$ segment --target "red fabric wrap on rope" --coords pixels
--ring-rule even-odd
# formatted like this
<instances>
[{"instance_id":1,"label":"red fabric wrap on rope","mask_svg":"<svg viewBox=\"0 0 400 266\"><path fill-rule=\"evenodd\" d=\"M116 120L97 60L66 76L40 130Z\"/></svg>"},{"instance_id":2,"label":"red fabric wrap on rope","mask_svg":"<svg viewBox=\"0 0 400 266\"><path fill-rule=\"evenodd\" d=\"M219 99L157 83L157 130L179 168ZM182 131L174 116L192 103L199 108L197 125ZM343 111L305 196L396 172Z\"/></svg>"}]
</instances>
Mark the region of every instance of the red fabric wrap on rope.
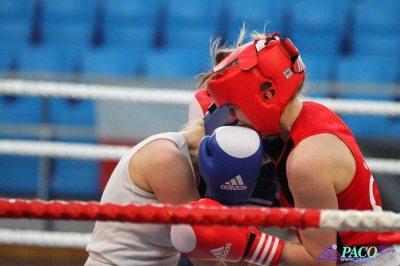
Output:
<instances>
[{"instance_id":1,"label":"red fabric wrap on rope","mask_svg":"<svg viewBox=\"0 0 400 266\"><path fill-rule=\"evenodd\" d=\"M164 223L175 224L182 223L196 225L227 225L244 226L279 227L283 228L292 227L304 228L311 227L318 228L320 220L320 211L316 210L305 210L278 208L254 208L232 207L195 207L188 205L173 206L169 205L119 205L110 203L106 204L100 204L96 202L58 201L50 201L10 199L0 199L0 218L24 218L43 219L74 220L90 220L115 221L145 223Z\"/></svg>"}]
</instances>

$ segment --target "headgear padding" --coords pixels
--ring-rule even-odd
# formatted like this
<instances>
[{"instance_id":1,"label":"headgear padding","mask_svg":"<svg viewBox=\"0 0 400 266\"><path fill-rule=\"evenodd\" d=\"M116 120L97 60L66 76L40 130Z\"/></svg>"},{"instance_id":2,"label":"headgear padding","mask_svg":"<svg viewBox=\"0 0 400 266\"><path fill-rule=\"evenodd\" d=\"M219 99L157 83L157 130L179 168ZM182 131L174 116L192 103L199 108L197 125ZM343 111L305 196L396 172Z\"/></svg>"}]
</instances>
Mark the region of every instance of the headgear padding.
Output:
<instances>
[{"instance_id":1,"label":"headgear padding","mask_svg":"<svg viewBox=\"0 0 400 266\"><path fill-rule=\"evenodd\" d=\"M207 111L208 107L213 103L213 99L209 93L207 88L201 88L195 92L192 99L189 104L188 121L193 121L199 119L203 119L204 116Z\"/></svg>"}]
</instances>

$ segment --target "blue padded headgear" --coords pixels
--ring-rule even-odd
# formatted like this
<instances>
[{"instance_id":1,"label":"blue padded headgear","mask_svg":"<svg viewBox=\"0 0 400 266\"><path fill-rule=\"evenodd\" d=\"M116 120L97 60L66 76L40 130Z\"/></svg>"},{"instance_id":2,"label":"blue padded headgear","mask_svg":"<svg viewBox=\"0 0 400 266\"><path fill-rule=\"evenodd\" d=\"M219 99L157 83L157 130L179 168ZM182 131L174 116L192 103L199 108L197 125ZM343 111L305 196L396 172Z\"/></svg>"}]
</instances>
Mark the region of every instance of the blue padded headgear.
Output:
<instances>
[{"instance_id":1,"label":"blue padded headgear","mask_svg":"<svg viewBox=\"0 0 400 266\"><path fill-rule=\"evenodd\" d=\"M221 126L234 125L236 124L236 121L232 122L231 120L230 122L229 108L226 106L220 107L222 108L217 108L216 104L212 103L208 109L204 117L204 121L205 133L207 135L212 135L215 129Z\"/></svg>"}]
</instances>

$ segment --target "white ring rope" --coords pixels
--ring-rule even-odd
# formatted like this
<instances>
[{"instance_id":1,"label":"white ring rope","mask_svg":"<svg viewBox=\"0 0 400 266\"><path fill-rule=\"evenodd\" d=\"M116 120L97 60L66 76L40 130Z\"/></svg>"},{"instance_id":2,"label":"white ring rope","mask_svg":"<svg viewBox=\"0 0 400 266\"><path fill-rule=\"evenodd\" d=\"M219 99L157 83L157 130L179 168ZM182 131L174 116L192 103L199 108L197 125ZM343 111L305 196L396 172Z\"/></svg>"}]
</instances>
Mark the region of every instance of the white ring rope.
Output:
<instances>
[{"instance_id":1,"label":"white ring rope","mask_svg":"<svg viewBox=\"0 0 400 266\"><path fill-rule=\"evenodd\" d=\"M58 82L40 81L14 80L6 79L0 79L0 93L8 95L21 95L47 97L64 97L78 99L87 99L113 101L127 101L147 103L154 103L173 104L188 105L193 95L194 91L190 91L167 89L158 89L142 88L115 86L84 84Z\"/></svg>"},{"instance_id":2,"label":"white ring rope","mask_svg":"<svg viewBox=\"0 0 400 266\"><path fill-rule=\"evenodd\" d=\"M90 239L91 233L83 233L61 232L50 232L30 230L20 230L4 229L0 229L0 245L19 245L32 246L47 247L68 248L72 248L85 249Z\"/></svg>"},{"instance_id":3,"label":"white ring rope","mask_svg":"<svg viewBox=\"0 0 400 266\"><path fill-rule=\"evenodd\" d=\"M145 103L154 103L171 104L188 105L193 95L193 91L166 89L157 89L102 85L84 84L58 82L18 80L8 79L0 79L0 93L8 95L22 95L48 97L63 97L79 99L105 100L108 101L129 101ZM356 100L330 99L326 98L311 98L316 101L330 108L337 113L363 114L391 116L400 116L400 103L393 101L378 101Z\"/></svg>"},{"instance_id":4,"label":"white ring rope","mask_svg":"<svg viewBox=\"0 0 400 266\"><path fill-rule=\"evenodd\" d=\"M318 98L312 98L312 100L320 103L326 106L335 112L339 114L359 114L370 115L391 116L395 117L400 116L400 103L392 101L353 100L345 99L347 100L340 99Z\"/></svg>"},{"instance_id":5,"label":"white ring rope","mask_svg":"<svg viewBox=\"0 0 400 266\"><path fill-rule=\"evenodd\" d=\"M0 154L13 154L23 156L63 157L77 159L106 160L118 160L131 148L127 146L108 145L100 144L82 144L61 142L41 141L11 140L0 140Z\"/></svg>"},{"instance_id":6,"label":"white ring rope","mask_svg":"<svg viewBox=\"0 0 400 266\"><path fill-rule=\"evenodd\" d=\"M7 140L0 140L0 154L13 154L21 156L37 156L60 157L64 157L76 159L105 160L118 160L132 147L126 146L95 144L82 144L58 142L44 141ZM400 159L391 159L369 158L365 158L372 172L378 173L395 174L400 174Z\"/></svg>"}]
</instances>

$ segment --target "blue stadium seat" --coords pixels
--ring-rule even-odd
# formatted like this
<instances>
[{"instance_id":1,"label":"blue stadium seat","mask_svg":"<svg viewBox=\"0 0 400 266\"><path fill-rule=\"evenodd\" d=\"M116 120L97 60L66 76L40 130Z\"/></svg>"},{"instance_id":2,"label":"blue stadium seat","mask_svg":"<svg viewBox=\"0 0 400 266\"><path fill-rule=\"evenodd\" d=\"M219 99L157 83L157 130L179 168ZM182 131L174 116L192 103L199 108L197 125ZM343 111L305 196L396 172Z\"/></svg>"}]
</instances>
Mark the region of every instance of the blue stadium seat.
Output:
<instances>
[{"instance_id":1,"label":"blue stadium seat","mask_svg":"<svg viewBox=\"0 0 400 266\"><path fill-rule=\"evenodd\" d=\"M211 62L209 54L207 50L175 48L165 48L165 49L149 51L146 55L144 62L144 71L146 76L150 78L193 78L199 73L211 68Z\"/></svg>"},{"instance_id":2,"label":"blue stadium seat","mask_svg":"<svg viewBox=\"0 0 400 266\"><path fill-rule=\"evenodd\" d=\"M360 33L370 33L370 34L399 36L400 32L400 1L396 0L387 0L383 2L378 0L366 0L362 1L355 1L353 12L354 20L354 32L356 35Z\"/></svg>"},{"instance_id":3,"label":"blue stadium seat","mask_svg":"<svg viewBox=\"0 0 400 266\"><path fill-rule=\"evenodd\" d=\"M29 195L34 195L37 189L38 171L39 158L20 156L0 155L0 193L15 195L22 195L20 194Z\"/></svg>"},{"instance_id":4,"label":"blue stadium seat","mask_svg":"<svg viewBox=\"0 0 400 266\"><path fill-rule=\"evenodd\" d=\"M16 45L25 45L29 44L31 36L32 24L31 22L23 20L18 20L20 21L6 21L0 22L0 43Z\"/></svg>"},{"instance_id":5,"label":"blue stadium seat","mask_svg":"<svg viewBox=\"0 0 400 266\"><path fill-rule=\"evenodd\" d=\"M1 44L0 42L0 72L6 72L10 71L13 67L15 63L16 57L16 53L18 48L15 45L11 44Z\"/></svg>"},{"instance_id":6,"label":"blue stadium seat","mask_svg":"<svg viewBox=\"0 0 400 266\"><path fill-rule=\"evenodd\" d=\"M35 196L37 188L38 177L39 169L39 157L10 155L2 154L0 157L0 194L7 195L15 197L26 196ZM11 139L15 140L17 138L14 136L1 136L1 140L7 139ZM32 138L23 138L29 140L35 140Z\"/></svg>"},{"instance_id":7,"label":"blue stadium seat","mask_svg":"<svg viewBox=\"0 0 400 266\"><path fill-rule=\"evenodd\" d=\"M304 53L311 54L311 53L329 56L336 56L336 57L340 56L341 51L342 47L342 37L343 36L328 32L324 34L307 34L303 32L305 34L292 34L289 38L299 50L301 54Z\"/></svg>"},{"instance_id":8,"label":"blue stadium seat","mask_svg":"<svg viewBox=\"0 0 400 266\"><path fill-rule=\"evenodd\" d=\"M114 24L110 23L105 25L103 34L104 38L103 43L104 46L124 46L141 49L152 49L154 46L154 40L156 32L156 26L151 24L145 25L128 25Z\"/></svg>"},{"instance_id":9,"label":"blue stadium seat","mask_svg":"<svg viewBox=\"0 0 400 266\"><path fill-rule=\"evenodd\" d=\"M391 126L390 132L392 132L392 138L398 141L400 140L400 117L394 117L392 118L391 119Z\"/></svg>"},{"instance_id":10,"label":"blue stadium seat","mask_svg":"<svg viewBox=\"0 0 400 266\"><path fill-rule=\"evenodd\" d=\"M360 55L351 55L353 56L342 57L339 61L337 65L337 74L336 81L341 82L366 83L395 83L398 77L399 59L391 56L382 56Z\"/></svg>"},{"instance_id":11,"label":"blue stadium seat","mask_svg":"<svg viewBox=\"0 0 400 266\"><path fill-rule=\"evenodd\" d=\"M18 125L23 123L36 125L41 122L41 111L42 107L41 102L41 98L37 97L17 96L10 96L0 95L0 123L14 124Z\"/></svg>"},{"instance_id":12,"label":"blue stadium seat","mask_svg":"<svg viewBox=\"0 0 400 266\"><path fill-rule=\"evenodd\" d=\"M346 26L349 9L348 1L344 0L327 0L323 1L303 0L295 1L288 5L288 19L289 23L288 28L288 37L298 46L302 46L300 51L329 54L335 55L339 55L342 49L342 39L347 31L348 31Z\"/></svg>"},{"instance_id":13,"label":"blue stadium seat","mask_svg":"<svg viewBox=\"0 0 400 266\"><path fill-rule=\"evenodd\" d=\"M94 23L98 6L98 0L70 0L66 1L62 0L41 0L42 6L42 22L45 23L59 22L68 23L81 23L85 24L90 23Z\"/></svg>"},{"instance_id":14,"label":"blue stadium seat","mask_svg":"<svg viewBox=\"0 0 400 266\"><path fill-rule=\"evenodd\" d=\"M248 2L240 0L232 0L226 1L227 19L227 30L226 34L229 42L232 44L236 41L239 34L239 30L244 22L246 23L246 28L250 30L257 30L263 33L264 29L266 25L265 32L271 33L278 31L282 34L286 34L286 26L284 17L284 13L286 8L284 3L280 1L268 0L259 0ZM265 23L268 21L267 26Z\"/></svg>"},{"instance_id":15,"label":"blue stadium seat","mask_svg":"<svg viewBox=\"0 0 400 266\"><path fill-rule=\"evenodd\" d=\"M353 36L353 46L352 53L360 55L383 56L391 56L395 58L400 58L400 33L398 36L382 34L379 35L368 32L366 33L360 33Z\"/></svg>"},{"instance_id":16,"label":"blue stadium seat","mask_svg":"<svg viewBox=\"0 0 400 266\"><path fill-rule=\"evenodd\" d=\"M95 126L96 119L95 114L95 104L93 100L78 100L62 98L51 98L50 100L49 117L50 115L49 121L51 124L56 125L82 126L91 127Z\"/></svg>"},{"instance_id":17,"label":"blue stadium seat","mask_svg":"<svg viewBox=\"0 0 400 266\"><path fill-rule=\"evenodd\" d=\"M206 0L202 1L192 0L167 0L165 8L165 22L159 25L160 38L164 38L161 46L164 45L169 48L179 47L190 48L199 48L208 49L210 37L214 39L219 36L220 24L219 25L221 1Z\"/></svg>"},{"instance_id":18,"label":"blue stadium seat","mask_svg":"<svg viewBox=\"0 0 400 266\"><path fill-rule=\"evenodd\" d=\"M76 23L73 21L69 22L49 22L43 23L42 28L42 38L41 43L45 45L74 45L84 47L88 47L92 44L94 31L94 27L92 23Z\"/></svg>"},{"instance_id":19,"label":"blue stadium seat","mask_svg":"<svg viewBox=\"0 0 400 266\"><path fill-rule=\"evenodd\" d=\"M19 20L23 20L31 22L33 19L35 15L35 9L37 2L36 0L17 0L19 1L11 0L4 0L0 1L0 24L1 24L6 21L10 21L8 22Z\"/></svg>"},{"instance_id":20,"label":"blue stadium seat","mask_svg":"<svg viewBox=\"0 0 400 266\"><path fill-rule=\"evenodd\" d=\"M394 124L393 118L386 116L363 115L349 114L344 115L340 115L341 118L352 131L356 138L357 139L386 139L393 138L393 129ZM340 96L344 99L369 100L392 101L392 94L379 94L372 96L366 93L344 93Z\"/></svg>"},{"instance_id":21,"label":"blue stadium seat","mask_svg":"<svg viewBox=\"0 0 400 266\"><path fill-rule=\"evenodd\" d=\"M100 163L96 160L87 160L63 158L56 158L52 160L52 170L51 177L52 179L50 187L50 195L54 198L67 197L84 199L93 198L98 198L100 194ZM53 140L58 142L87 143L96 144L96 141L92 139L82 139L58 138Z\"/></svg>"},{"instance_id":22,"label":"blue stadium seat","mask_svg":"<svg viewBox=\"0 0 400 266\"><path fill-rule=\"evenodd\" d=\"M365 139L363 140L372 139L388 139L392 138L391 130L392 124L391 118L382 116L360 115L342 115L341 118L352 131L356 139Z\"/></svg>"},{"instance_id":23,"label":"blue stadium seat","mask_svg":"<svg viewBox=\"0 0 400 266\"><path fill-rule=\"evenodd\" d=\"M103 14L104 12L103 19L105 26L109 25L122 26L134 26L132 25L141 26L146 25L154 27L157 23L160 1L154 0L117 0L119 1L111 0L105 0L102 2Z\"/></svg>"},{"instance_id":24,"label":"blue stadium seat","mask_svg":"<svg viewBox=\"0 0 400 266\"><path fill-rule=\"evenodd\" d=\"M94 48L87 51L83 54L82 59L82 74L93 75L99 75L120 76L118 75L134 76L138 74L141 66L141 51L135 50L131 48L116 46L107 46L109 47Z\"/></svg>"},{"instance_id":25,"label":"blue stadium seat","mask_svg":"<svg viewBox=\"0 0 400 266\"><path fill-rule=\"evenodd\" d=\"M166 16L165 20L166 26L174 28L178 27L199 28L210 28L218 27L220 16L221 1L207 0L198 1L196 0L166 0Z\"/></svg>"},{"instance_id":26,"label":"blue stadium seat","mask_svg":"<svg viewBox=\"0 0 400 266\"><path fill-rule=\"evenodd\" d=\"M346 30L346 19L351 6L347 0L327 0L323 1L305 0L292 1L288 7L290 23L290 36L300 30L302 33L315 34L330 32L340 35Z\"/></svg>"},{"instance_id":27,"label":"blue stadium seat","mask_svg":"<svg viewBox=\"0 0 400 266\"><path fill-rule=\"evenodd\" d=\"M16 67L20 72L39 73L71 73L77 68L79 53L80 50L77 47L71 46L42 45L44 46L29 46L21 48L17 53Z\"/></svg>"},{"instance_id":28,"label":"blue stadium seat","mask_svg":"<svg viewBox=\"0 0 400 266\"><path fill-rule=\"evenodd\" d=\"M66 1L60 0L42 0L42 14L40 24L41 34L41 43L46 44L55 44L89 46L93 43L94 39L95 29L97 21L98 9L99 4L98 0L70 0Z\"/></svg>"},{"instance_id":29,"label":"blue stadium seat","mask_svg":"<svg viewBox=\"0 0 400 266\"><path fill-rule=\"evenodd\" d=\"M209 51L210 39L215 40L218 36L218 31L217 27L196 28L178 27L171 27L166 29L165 46L171 48L187 48L200 49L203 51Z\"/></svg>"},{"instance_id":30,"label":"blue stadium seat","mask_svg":"<svg viewBox=\"0 0 400 266\"><path fill-rule=\"evenodd\" d=\"M300 51L301 57L306 66L307 81L317 81L321 82L326 81L333 81L335 72L335 66L337 61L335 56L330 55L326 54L315 53L303 53L300 47Z\"/></svg>"}]
</instances>

